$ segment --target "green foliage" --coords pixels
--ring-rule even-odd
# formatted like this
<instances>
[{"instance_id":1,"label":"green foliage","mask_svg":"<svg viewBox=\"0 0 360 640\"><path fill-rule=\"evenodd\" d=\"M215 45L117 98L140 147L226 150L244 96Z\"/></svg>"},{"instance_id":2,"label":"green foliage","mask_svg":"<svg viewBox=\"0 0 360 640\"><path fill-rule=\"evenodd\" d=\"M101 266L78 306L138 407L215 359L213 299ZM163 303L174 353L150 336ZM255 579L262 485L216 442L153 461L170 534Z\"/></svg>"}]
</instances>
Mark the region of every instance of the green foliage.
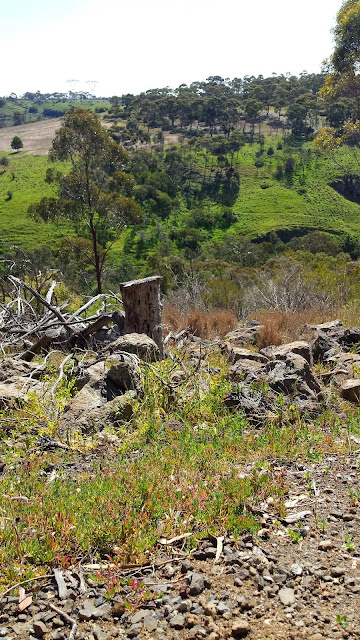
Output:
<instances>
[{"instance_id":1,"label":"green foliage","mask_svg":"<svg viewBox=\"0 0 360 640\"><path fill-rule=\"evenodd\" d=\"M105 250L108 242L114 240L117 231L126 220L135 223L140 220L140 210L134 200L119 193L117 189L123 186L129 194L132 186L131 178L126 178L124 172L127 156L123 149L112 140L107 132L102 126L97 115L81 109L66 112L62 127L56 134L49 157L53 161L71 162L71 169L67 174L51 170L47 173L47 181L57 184L58 198L43 198L38 204L30 205L28 212L31 217L40 218L46 222L66 219L74 223L79 234L85 236L89 232L92 243L91 255L85 253L95 270L97 283L97 294L102 292L102 274L107 252L99 249L99 245Z\"/></svg>"},{"instance_id":2,"label":"green foliage","mask_svg":"<svg viewBox=\"0 0 360 640\"><path fill-rule=\"evenodd\" d=\"M11 147L16 151L22 148L23 148L23 143L21 139L17 136L14 136L11 142Z\"/></svg>"}]
</instances>

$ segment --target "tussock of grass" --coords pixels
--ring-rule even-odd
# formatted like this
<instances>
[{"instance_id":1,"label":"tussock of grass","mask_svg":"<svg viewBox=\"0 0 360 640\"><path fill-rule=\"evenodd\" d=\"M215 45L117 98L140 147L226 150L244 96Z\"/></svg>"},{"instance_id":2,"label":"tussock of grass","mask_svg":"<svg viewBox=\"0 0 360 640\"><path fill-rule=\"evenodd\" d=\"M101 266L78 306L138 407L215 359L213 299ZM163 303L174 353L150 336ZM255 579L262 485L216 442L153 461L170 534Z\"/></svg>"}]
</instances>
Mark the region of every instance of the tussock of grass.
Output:
<instances>
[{"instance_id":1,"label":"tussock of grass","mask_svg":"<svg viewBox=\"0 0 360 640\"><path fill-rule=\"evenodd\" d=\"M237 324L237 318L234 312L230 310L213 310L207 311L192 309L188 311L181 310L177 307L169 303L165 303L163 314L163 323L168 331L180 331L184 329L189 329L193 335L206 339L212 339L220 337L224 337L227 333L236 328Z\"/></svg>"}]
</instances>

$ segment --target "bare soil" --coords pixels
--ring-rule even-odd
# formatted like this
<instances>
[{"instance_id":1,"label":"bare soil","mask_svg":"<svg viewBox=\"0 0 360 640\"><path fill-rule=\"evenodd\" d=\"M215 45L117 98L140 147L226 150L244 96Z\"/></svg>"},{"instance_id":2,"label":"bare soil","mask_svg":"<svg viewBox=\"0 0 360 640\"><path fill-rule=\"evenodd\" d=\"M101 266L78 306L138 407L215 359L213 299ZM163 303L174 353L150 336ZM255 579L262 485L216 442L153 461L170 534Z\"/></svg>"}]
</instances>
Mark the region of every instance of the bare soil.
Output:
<instances>
[{"instance_id":1,"label":"bare soil","mask_svg":"<svg viewBox=\"0 0 360 640\"><path fill-rule=\"evenodd\" d=\"M26 154L41 155L47 155L56 131L61 127L61 118L53 118L55 119L44 120L27 124L0 129L0 150L5 151L11 151L11 142L14 136L18 136L22 141L24 146L22 151Z\"/></svg>"}]
</instances>

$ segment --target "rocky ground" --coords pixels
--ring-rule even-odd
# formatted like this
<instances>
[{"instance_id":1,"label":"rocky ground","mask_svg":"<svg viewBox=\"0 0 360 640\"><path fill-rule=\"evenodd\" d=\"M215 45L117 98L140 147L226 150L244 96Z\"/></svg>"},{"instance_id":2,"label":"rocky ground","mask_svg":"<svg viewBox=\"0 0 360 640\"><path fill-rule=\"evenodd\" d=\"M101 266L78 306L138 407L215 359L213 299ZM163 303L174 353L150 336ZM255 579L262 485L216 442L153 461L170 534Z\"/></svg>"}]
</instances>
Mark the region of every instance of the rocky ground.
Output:
<instances>
[{"instance_id":1,"label":"rocky ground","mask_svg":"<svg viewBox=\"0 0 360 640\"><path fill-rule=\"evenodd\" d=\"M286 465L279 469L288 485L287 512L280 522L272 513L272 498L262 505L259 514L262 527L257 537L245 534L236 541L232 538L204 540L196 550L188 553L184 550L185 538L173 542L168 550L160 552L149 566L124 570L109 566L77 567L71 571L57 572L57 580L53 577L24 586L28 588L25 598L32 594L32 602L25 608L11 592L0 600L0 637L15 640L19 638L43 638L47 640L63 640L69 638L73 622L77 623L76 638L90 640L109 640L113 638L162 639L166 640L207 638L213 640L228 638L330 640L340 638L357 638L360 634L360 537L357 498L360 494L359 477L359 452L346 458L328 457L319 465ZM71 622L62 616L62 612L70 616ZM252 472L250 464L243 473Z\"/></svg>"},{"instance_id":2,"label":"rocky ground","mask_svg":"<svg viewBox=\"0 0 360 640\"><path fill-rule=\"evenodd\" d=\"M256 510L261 528L255 536L245 532L237 538L204 538L196 549L188 550L186 536L160 542L148 565L123 568L113 564L111 559L104 565L82 563L73 568L54 571L45 578L22 585L26 592L5 592L0 600L0 639L43 638L47 640L108 640L112 638L159 639L200 639L219 640L223 638L334 640L338 638L356 638L360 636L360 570L359 487L360 441L349 432L348 454L324 454L319 463L273 460L286 488L285 511L280 516L271 497ZM360 358L354 347L360 340L360 329L345 329L336 322L316 328L311 339L258 351L252 346L256 337L256 324L228 335L226 342L216 347L229 359L229 377L236 383L233 391L225 400L229 407L242 410L257 429L263 420L271 420L280 397L300 411L318 413L320 406L331 410L333 394L358 404L360 389L358 370ZM133 376L125 386L140 394L137 363L123 355L124 350L139 355L137 342L134 337L129 347L121 338L121 357L95 364L82 376L78 394L70 401L64 420L72 416L89 421L96 411L108 416L114 399L123 395L123 372ZM193 361L203 359L204 347L194 340L186 345ZM253 463L244 464L238 471L245 476L252 473ZM5 376L3 386L8 387L10 378ZM182 373L176 370L175 374L181 381Z\"/></svg>"}]
</instances>

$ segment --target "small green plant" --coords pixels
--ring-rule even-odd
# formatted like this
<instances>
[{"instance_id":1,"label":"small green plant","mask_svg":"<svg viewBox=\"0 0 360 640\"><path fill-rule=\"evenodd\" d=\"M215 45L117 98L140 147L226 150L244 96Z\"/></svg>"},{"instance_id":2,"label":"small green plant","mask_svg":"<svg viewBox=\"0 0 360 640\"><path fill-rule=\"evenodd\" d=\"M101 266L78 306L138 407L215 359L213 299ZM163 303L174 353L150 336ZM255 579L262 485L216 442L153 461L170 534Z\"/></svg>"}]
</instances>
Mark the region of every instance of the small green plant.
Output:
<instances>
[{"instance_id":1,"label":"small green plant","mask_svg":"<svg viewBox=\"0 0 360 640\"><path fill-rule=\"evenodd\" d=\"M353 506L357 505L360 498L360 493L359 491L355 491L349 484L347 487L348 489L351 502L352 506Z\"/></svg>"},{"instance_id":2,"label":"small green plant","mask_svg":"<svg viewBox=\"0 0 360 640\"><path fill-rule=\"evenodd\" d=\"M338 614L336 617L336 622L341 625L341 626L343 629L347 629L349 627L349 623L346 615L342 615Z\"/></svg>"},{"instance_id":3,"label":"small green plant","mask_svg":"<svg viewBox=\"0 0 360 640\"><path fill-rule=\"evenodd\" d=\"M355 544L354 544L350 535L346 535L344 545L347 550L352 551L355 549Z\"/></svg>"},{"instance_id":4,"label":"small green plant","mask_svg":"<svg viewBox=\"0 0 360 640\"><path fill-rule=\"evenodd\" d=\"M288 534L292 541L292 542L296 543L300 543L303 539L303 538L300 531L298 530L289 528L288 530Z\"/></svg>"},{"instance_id":5,"label":"small green plant","mask_svg":"<svg viewBox=\"0 0 360 640\"><path fill-rule=\"evenodd\" d=\"M319 526L319 528L322 533L325 533L327 526L327 520L324 518L321 522Z\"/></svg>"}]
</instances>

